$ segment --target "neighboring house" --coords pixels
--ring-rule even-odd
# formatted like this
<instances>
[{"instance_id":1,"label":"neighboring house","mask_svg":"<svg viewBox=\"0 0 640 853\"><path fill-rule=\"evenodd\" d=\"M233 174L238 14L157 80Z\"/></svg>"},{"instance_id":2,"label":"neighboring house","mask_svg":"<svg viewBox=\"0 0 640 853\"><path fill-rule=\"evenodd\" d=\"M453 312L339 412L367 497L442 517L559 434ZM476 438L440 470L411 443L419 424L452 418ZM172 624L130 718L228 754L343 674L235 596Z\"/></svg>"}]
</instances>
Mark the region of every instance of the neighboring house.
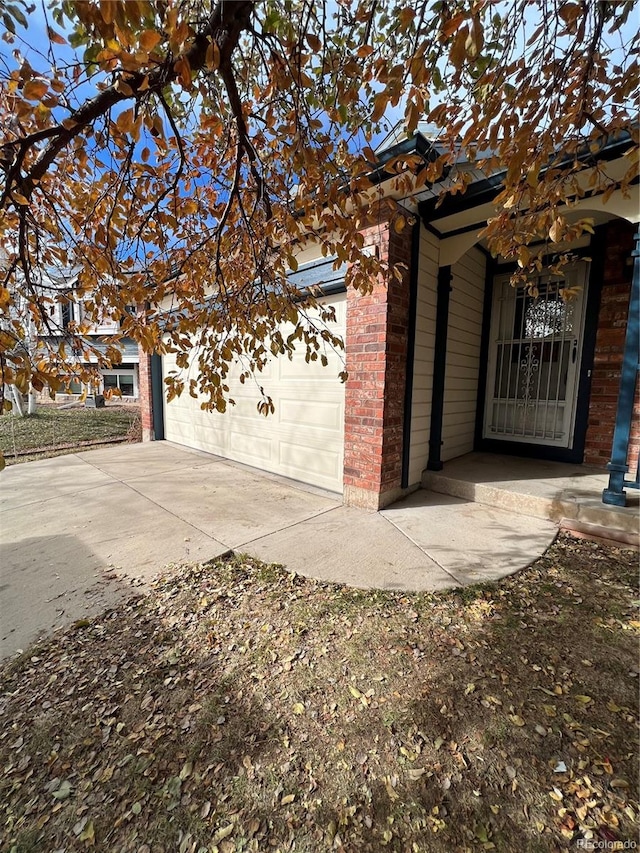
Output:
<instances>
[{"instance_id":1,"label":"neighboring house","mask_svg":"<svg viewBox=\"0 0 640 853\"><path fill-rule=\"evenodd\" d=\"M326 300L336 306L336 330L344 337L348 380L343 386L335 378L341 364L336 355L326 369L300 358L274 360L259 380L275 401L275 414L266 419L257 413L255 388L231 385L237 404L224 415L202 411L199 401L186 394L167 405L162 399L162 379L175 363L172 357L141 357L140 390L146 438L163 438L341 493L346 504L379 509L421 485L427 473L475 450L605 468L611 459L634 263L634 224L639 222L638 197L625 198L618 189L604 205L600 196L584 197L567 215L595 219L595 233L570 247L579 258L566 271L564 282L541 274L536 299L508 284L512 267L492 258L477 235L494 211L500 176L489 179L463 162L457 167L472 174L465 195L451 195L436 205L439 186L423 188L401 204L415 215L416 225L396 233L389 220L372 222L364 232L366 243L392 261L406 264L405 278L376 284L366 296L344 288L342 273L325 260L302 263L297 274L302 283L324 282ZM640 440L640 406L636 389L635 406L624 440L627 462L635 478ZM624 175L623 155L632 143L619 138L598 155L612 178ZM416 152L428 158L433 143L419 131L412 139L394 144L379 156L383 163L396 154ZM579 286L576 298L565 303L558 291L567 284ZM381 172L378 184L393 197L392 178Z\"/></svg>"},{"instance_id":2,"label":"neighboring house","mask_svg":"<svg viewBox=\"0 0 640 853\"><path fill-rule=\"evenodd\" d=\"M137 345L131 338L124 338L119 344L122 350L122 362L111 369L100 368L100 379L87 385L79 381L71 381L67 394L63 392L56 394L56 399L74 398L84 393L91 394L102 394L106 391L119 390L123 398L129 400L137 399L139 395L139 354ZM57 301L50 309L50 334L40 334L40 341L56 348L71 323L80 324L84 319L82 304L74 295L74 278L72 273L48 274L47 283L67 298L63 301ZM120 322L106 317L99 325L92 324L84 336L93 349L104 352L109 345L114 335L120 331ZM95 365L97 361L96 355L91 355L87 364Z\"/></svg>"}]
</instances>

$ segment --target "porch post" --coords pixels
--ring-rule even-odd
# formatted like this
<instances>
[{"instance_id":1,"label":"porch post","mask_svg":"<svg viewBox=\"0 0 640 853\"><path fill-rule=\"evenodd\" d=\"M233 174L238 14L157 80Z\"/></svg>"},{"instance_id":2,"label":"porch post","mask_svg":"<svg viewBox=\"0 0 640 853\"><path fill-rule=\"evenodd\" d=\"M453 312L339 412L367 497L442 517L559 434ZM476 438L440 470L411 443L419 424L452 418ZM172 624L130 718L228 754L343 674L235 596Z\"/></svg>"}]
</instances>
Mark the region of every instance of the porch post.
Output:
<instances>
[{"instance_id":1,"label":"porch post","mask_svg":"<svg viewBox=\"0 0 640 853\"><path fill-rule=\"evenodd\" d=\"M628 471L627 458L637 376L640 368L640 226L635 235L636 246L632 254L635 258L624 351L612 448L611 460L606 467L610 472L608 488L604 489L602 499L604 503L621 506L625 506L626 502L625 488L639 488L640 466L635 481L626 480L625 475Z\"/></svg>"},{"instance_id":2,"label":"porch post","mask_svg":"<svg viewBox=\"0 0 640 853\"><path fill-rule=\"evenodd\" d=\"M163 401L164 395L164 389L162 373L162 359L160 355L153 353L150 358L150 372L151 388L152 408L153 430L154 440L164 440L165 433Z\"/></svg>"},{"instance_id":3,"label":"porch post","mask_svg":"<svg viewBox=\"0 0 640 853\"><path fill-rule=\"evenodd\" d=\"M426 468L431 471L440 471L444 467L441 458L442 433L444 406L446 359L450 299L452 274L450 265L440 267L438 274L436 319L434 349L435 347L433 374L432 396L428 462Z\"/></svg>"}]
</instances>

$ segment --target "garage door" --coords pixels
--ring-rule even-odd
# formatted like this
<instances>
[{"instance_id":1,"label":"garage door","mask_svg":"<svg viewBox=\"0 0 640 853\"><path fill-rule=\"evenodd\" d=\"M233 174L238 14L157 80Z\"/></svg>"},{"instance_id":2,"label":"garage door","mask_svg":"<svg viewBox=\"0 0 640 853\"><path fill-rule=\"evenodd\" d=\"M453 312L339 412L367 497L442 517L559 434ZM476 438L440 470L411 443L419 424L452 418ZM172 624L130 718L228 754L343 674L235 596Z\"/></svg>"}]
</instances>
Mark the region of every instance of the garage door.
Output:
<instances>
[{"instance_id":1,"label":"garage door","mask_svg":"<svg viewBox=\"0 0 640 853\"><path fill-rule=\"evenodd\" d=\"M165 438L177 443L223 456L227 458L337 492L342 492L344 423L344 386L337 377L343 366L340 355L327 351L329 366L323 367L317 362L306 363L302 350L295 353L292 361L285 357L274 358L258 377L258 382L273 399L275 412L266 418L258 413L256 407L260 397L257 387L249 380L243 385L231 377L229 384L231 397L237 402L223 414L203 411L199 401L187 393L165 405ZM332 330L344 338L346 314L346 293L341 293L321 300L336 307L336 323ZM169 355L162 358L165 375L175 367L175 356Z\"/></svg>"}]
</instances>

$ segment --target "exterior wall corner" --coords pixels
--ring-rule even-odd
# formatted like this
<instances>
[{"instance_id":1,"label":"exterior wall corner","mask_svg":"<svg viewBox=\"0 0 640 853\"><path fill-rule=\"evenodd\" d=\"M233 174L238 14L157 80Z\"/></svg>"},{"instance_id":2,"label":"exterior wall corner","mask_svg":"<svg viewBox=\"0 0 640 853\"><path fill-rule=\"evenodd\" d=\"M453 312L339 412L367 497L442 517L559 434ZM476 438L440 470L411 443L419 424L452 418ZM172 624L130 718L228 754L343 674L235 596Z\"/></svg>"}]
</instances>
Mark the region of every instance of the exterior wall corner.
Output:
<instances>
[{"instance_id":1,"label":"exterior wall corner","mask_svg":"<svg viewBox=\"0 0 640 853\"><path fill-rule=\"evenodd\" d=\"M405 390L407 378L407 333L410 297L409 288L412 241L411 228L396 234L388 219L362 229L366 246L374 246L380 257L387 258L390 266L402 264L402 277L389 275L388 280L374 282L371 292L364 294L349 289L348 295L345 346L348 377L345 392L344 498L346 504L376 509L389 503L388 494L401 495Z\"/></svg>"},{"instance_id":2,"label":"exterior wall corner","mask_svg":"<svg viewBox=\"0 0 640 853\"><path fill-rule=\"evenodd\" d=\"M142 436L142 442L155 440L153 421L153 399L151 381L151 356L146 353L140 346L139 349L139 399L141 416Z\"/></svg>"}]
</instances>

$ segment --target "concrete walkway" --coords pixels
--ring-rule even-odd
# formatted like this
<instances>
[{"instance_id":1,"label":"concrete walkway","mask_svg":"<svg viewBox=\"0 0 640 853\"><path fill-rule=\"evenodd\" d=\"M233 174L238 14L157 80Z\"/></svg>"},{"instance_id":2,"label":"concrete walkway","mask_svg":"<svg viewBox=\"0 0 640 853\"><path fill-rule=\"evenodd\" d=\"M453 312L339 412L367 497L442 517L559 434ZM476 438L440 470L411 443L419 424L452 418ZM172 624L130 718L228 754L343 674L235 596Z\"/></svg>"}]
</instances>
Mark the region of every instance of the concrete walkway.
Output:
<instances>
[{"instance_id":1,"label":"concrete walkway","mask_svg":"<svg viewBox=\"0 0 640 853\"><path fill-rule=\"evenodd\" d=\"M232 550L282 564L300 574L361 587L431 591L500 578L529 564L552 542L557 530L554 523L422 490L378 514L343 506L337 496L215 457L160 441L92 451L8 467L0 476L0 658L14 653L44 632L97 613L131 592L130 583L142 585L170 563L211 560Z\"/></svg>"}]
</instances>

